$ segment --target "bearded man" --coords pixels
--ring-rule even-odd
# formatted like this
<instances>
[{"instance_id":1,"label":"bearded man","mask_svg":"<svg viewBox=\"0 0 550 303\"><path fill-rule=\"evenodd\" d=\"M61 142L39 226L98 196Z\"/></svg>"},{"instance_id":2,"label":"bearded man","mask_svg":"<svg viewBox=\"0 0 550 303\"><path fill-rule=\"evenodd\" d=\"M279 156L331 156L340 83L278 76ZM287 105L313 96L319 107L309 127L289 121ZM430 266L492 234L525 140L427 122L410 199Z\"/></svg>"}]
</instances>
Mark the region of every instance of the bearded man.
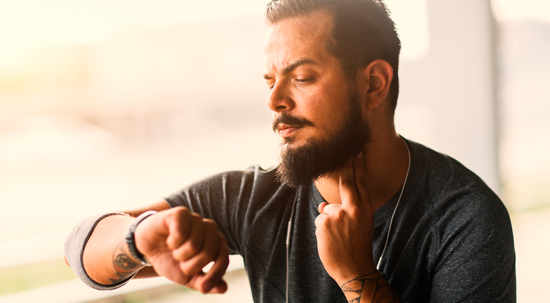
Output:
<instances>
[{"instance_id":1,"label":"bearded man","mask_svg":"<svg viewBox=\"0 0 550 303\"><path fill-rule=\"evenodd\" d=\"M372 0L274 0L267 6L267 18L270 28L265 47L266 63L265 80L271 91L267 104L274 116L273 128L282 138L282 162L277 168L266 170L256 167L243 171L226 172L196 183L149 207L125 213L113 213L89 218L77 226L66 242L66 256L69 263L86 284L98 289L113 289L121 286L133 277L160 275L204 293L224 293L228 287L223 277L228 264L228 254L243 255L255 302L460 302L515 302L515 257L509 216L500 199L475 175L455 160L399 136L395 129L393 118L398 96L398 63L400 43L383 1ZM210 261L215 263L206 274L202 270Z\"/></svg>"}]
</instances>

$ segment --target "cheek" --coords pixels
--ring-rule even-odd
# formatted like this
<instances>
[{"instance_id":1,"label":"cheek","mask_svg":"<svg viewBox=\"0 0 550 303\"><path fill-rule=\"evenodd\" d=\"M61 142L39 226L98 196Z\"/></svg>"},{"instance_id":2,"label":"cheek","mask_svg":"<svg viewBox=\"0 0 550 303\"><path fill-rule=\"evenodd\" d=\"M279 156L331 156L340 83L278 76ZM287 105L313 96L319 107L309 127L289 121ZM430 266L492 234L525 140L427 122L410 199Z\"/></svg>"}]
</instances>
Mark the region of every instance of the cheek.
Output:
<instances>
[{"instance_id":1,"label":"cheek","mask_svg":"<svg viewBox=\"0 0 550 303\"><path fill-rule=\"evenodd\" d=\"M322 95L322 97L317 99L318 103L314 105L314 107L319 116L323 118L329 124L329 128L336 128L342 121L348 105L344 94L332 93L327 93Z\"/></svg>"},{"instance_id":2,"label":"cheek","mask_svg":"<svg viewBox=\"0 0 550 303\"><path fill-rule=\"evenodd\" d=\"M300 95L300 102L297 102L298 111L302 113L303 117L315 123L315 124L319 129L331 131L339 128L342 121L348 105L346 98L347 88L345 84L337 81L337 79L333 79L333 81L328 81L328 79L323 79L325 80L312 87L307 90L301 91L304 93Z\"/></svg>"}]
</instances>

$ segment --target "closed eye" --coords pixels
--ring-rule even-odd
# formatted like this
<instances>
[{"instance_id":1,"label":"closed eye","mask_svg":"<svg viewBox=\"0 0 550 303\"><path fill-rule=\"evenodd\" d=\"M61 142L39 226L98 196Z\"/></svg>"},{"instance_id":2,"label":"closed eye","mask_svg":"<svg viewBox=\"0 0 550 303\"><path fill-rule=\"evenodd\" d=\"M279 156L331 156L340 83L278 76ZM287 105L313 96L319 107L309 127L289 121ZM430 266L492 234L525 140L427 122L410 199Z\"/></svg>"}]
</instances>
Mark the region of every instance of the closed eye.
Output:
<instances>
[{"instance_id":1,"label":"closed eye","mask_svg":"<svg viewBox=\"0 0 550 303\"><path fill-rule=\"evenodd\" d=\"M313 79L314 78L308 78L306 79L295 79L296 82L303 83L311 82Z\"/></svg>"},{"instance_id":2,"label":"closed eye","mask_svg":"<svg viewBox=\"0 0 550 303\"><path fill-rule=\"evenodd\" d=\"M271 91L274 88L275 84L275 83L274 79L266 79L266 84Z\"/></svg>"}]
</instances>

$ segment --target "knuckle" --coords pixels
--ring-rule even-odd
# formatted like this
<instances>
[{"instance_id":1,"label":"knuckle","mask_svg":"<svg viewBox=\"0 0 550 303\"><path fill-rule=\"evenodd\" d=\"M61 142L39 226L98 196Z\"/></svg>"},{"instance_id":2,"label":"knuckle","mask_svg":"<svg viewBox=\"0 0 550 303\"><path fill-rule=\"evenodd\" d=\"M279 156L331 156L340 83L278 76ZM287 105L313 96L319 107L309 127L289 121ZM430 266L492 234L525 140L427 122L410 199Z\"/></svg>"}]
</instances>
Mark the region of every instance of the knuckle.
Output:
<instances>
[{"instance_id":1,"label":"knuckle","mask_svg":"<svg viewBox=\"0 0 550 303\"><path fill-rule=\"evenodd\" d=\"M360 216L360 210L356 207L349 207L348 211L350 216L355 218Z\"/></svg>"},{"instance_id":2,"label":"knuckle","mask_svg":"<svg viewBox=\"0 0 550 303\"><path fill-rule=\"evenodd\" d=\"M194 254L198 252L201 248L202 243L198 238L194 237L194 238L189 239L187 244L189 252L193 253Z\"/></svg>"},{"instance_id":3,"label":"knuckle","mask_svg":"<svg viewBox=\"0 0 550 303\"><path fill-rule=\"evenodd\" d=\"M175 250L173 251L172 252L172 258L177 261L182 261L186 259L186 257L185 253L180 250Z\"/></svg>"},{"instance_id":4,"label":"knuckle","mask_svg":"<svg viewBox=\"0 0 550 303\"><path fill-rule=\"evenodd\" d=\"M167 223L174 226L176 230L180 230L181 231L186 226L186 222L188 222L189 214L186 209L178 209L178 210L170 214L166 217Z\"/></svg>"},{"instance_id":5,"label":"knuckle","mask_svg":"<svg viewBox=\"0 0 550 303\"><path fill-rule=\"evenodd\" d=\"M180 216L171 216L168 218L169 222L166 222L170 225L171 229L170 227L171 232L174 232L178 234L182 234L184 227L183 221L178 217Z\"/></svg>"},{"instance_id":6,"label":"knuckle","mask_svg":"<svg viewBox=\"0 0 550 303\"><path fill-rule=\"evenodd\" d=\"M337 210L336 210L334 214L334 215L337 220L341 220L346 216L346 212L342 209L341 208Z\"/></svg>"},{"instance_id":7,"label":"knuckle","mask_svg":"<svg viewBox=\"0 0 550 303\"><path fill-rule=\"evenodd\" d=\"M315 220L315 224L317 229L325 229L329 227L330 223L328 216L323 216L319 215Z\"/></svg>"},{"instance_id":8,"label":"knuckle","mask_svg":"<svg viewBox=\"0 0 550 303\"><path fill-rule=\"evenodd\" d=\"M318 228L322 223L323 219L323 215L318 215L315 220L315 224Z\"/></svg>"},{"instance_id":9,"label":"knuckle","mask_svg":"<svg viewBox=\"0 0 550 303\"><path fill-rule=\"evenodd\" d=\"M204 229L207 225L205 224L204 223L202 218L198 215L194 213L190 217L193 223L193 226Z\"/></svg>"},{"instance_id":10,"label":"knuckle","mask_svg":"<svg viewBox=\"0 0 550 303\"><path fill-rule=\"evenodd\" d=\"M195 275L197 272L196 266L194 262L184 262L180 264L180 269L184 275L191 277Z\"/></svg>"},{"instance_id":11,"label":"knuckle","mask_svg":"<svg viewBox=\"0 0 550 303\"><path fill-rule=\"evenodd\" d=\"M213 231L217 232L217 226L214 221L213 221L209 219L202 219L203 222L206 230L211 232Z\"/></svg>"},{"instance_id":12,"label":"knuckle","mask_svg":"<svg viewBox=\"0 0 550 303\"><path fill-rule=\"evenodd\" d=\"M181 206L183 207L177 207L175 211L174 210L173 215L177 217L178 218L183 218L189 215L189 210L185 207Z\"/></svg>"},{"instance_id":13,"label":"knuckle","mask_svg":"<svg viewBox=\"0 0 550 303\"><path fill-rule=\"evenodd\" d=\"M169 249L174 250L178 248L185 240L184 236L183 236L179 230L175 232L170 234L168 238L166 240L166 244Z\"/></svg>"}]
</instances>

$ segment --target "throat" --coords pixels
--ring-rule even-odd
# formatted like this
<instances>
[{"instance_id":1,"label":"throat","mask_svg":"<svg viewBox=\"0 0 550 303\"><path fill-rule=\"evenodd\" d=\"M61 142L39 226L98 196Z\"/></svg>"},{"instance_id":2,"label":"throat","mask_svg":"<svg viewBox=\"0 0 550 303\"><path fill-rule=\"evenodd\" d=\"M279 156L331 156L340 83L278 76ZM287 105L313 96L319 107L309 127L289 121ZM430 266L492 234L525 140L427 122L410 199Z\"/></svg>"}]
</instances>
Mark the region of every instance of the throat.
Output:
<instances>
[{"instance_id":1,"label":"throat","mask_svg":"<svg viewBox=\"0 0 550 303\"><path fill-rule=\"evenodd\" d=\"M367 161L367 163L385 162L389 165L370 165L371 170L365 170L367 187L369 191L370 200L375 210L381 208L397 194L401 195L404 190L410 169L411 161L411 155L407 143L401 137L397 137L397 146L393 153L388 153L384 156L378 155L373 155L370 159L376 159L377 162ZM342 204L340 193L339 178L339 172L335 172L325 177L317 179L314 183L317 189L326 202L332 204Z\"/></svg>"},{"instance_id":2,"label":"throat","mask_svg":"<svg viewBox=\"0 0 550 303\"><path fill-rule=\"evenodd\" d=\"M317 189L320 194L327 203L332 204L342 204L342 202L340 194L339 181L334 182L330 182L325 179L321 179L314 182ZM389 189L375 191L380 194L374 195L370 192L371 202L374 208L374 210L378 210L380 208L393 198L397 192L396 190Z\"/></svg>"}]
</instances>

